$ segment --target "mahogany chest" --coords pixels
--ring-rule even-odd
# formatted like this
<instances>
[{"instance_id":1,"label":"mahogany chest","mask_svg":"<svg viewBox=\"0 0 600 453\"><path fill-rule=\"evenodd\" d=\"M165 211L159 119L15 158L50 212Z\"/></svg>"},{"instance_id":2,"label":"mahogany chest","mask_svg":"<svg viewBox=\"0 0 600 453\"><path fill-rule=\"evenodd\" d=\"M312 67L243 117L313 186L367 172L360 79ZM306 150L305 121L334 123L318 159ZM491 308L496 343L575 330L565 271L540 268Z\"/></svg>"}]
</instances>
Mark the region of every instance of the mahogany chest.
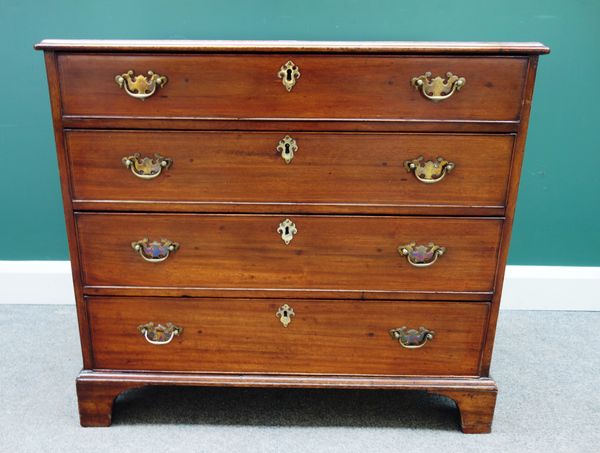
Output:
<instances>
[{"instance_id":1,"label":"mahogany chest","mask_svg":"<svg viewBox=\"0 0 600 453\"><path fill-rule=\"evenodd\" d=\"M76 298L84 368L76 380L82 426L109 426L113 401L123 390L146 385L176 385L419 389L444 395L456 401L464 433L490 432L497 391L489 370L538 57L550 50L538 43L285 42L171 41L95 41L47 40L37 45L45 54Z\"/></svg>"}]
</instances>

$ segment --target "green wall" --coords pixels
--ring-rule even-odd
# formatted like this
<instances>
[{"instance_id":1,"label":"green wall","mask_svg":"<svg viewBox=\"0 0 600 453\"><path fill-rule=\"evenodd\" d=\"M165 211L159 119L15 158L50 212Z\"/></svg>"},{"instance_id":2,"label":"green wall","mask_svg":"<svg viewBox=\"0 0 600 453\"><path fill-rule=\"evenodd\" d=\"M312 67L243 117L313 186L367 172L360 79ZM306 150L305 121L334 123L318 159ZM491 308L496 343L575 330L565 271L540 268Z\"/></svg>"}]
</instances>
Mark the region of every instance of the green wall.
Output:
<instances>
[{"instance_id":1,"label":"green wall","mask_svg":"<svg viewBox=\"0 0 600 453\"><path fill-rule=\"evenodd\" d=\"M600 266L600 219L599 132L600 110L593 82L600 74L600 0L507 0L492 2L477 0L378 1L374 0L331 1L325 0L207 1L105 0L101 1L69 0L40 1L24 0L0 0L0 41L2 45L0 79L0 200L2 204L0 234L5 243L0 252L0 260L60 260L68 257L46 83L42 54L33 50L31 45L44 38L234 39L377 40L435 40L540 41L553 48L550 55L541 57L510 258L510 264Z\"/></svg>"}]
</instances>

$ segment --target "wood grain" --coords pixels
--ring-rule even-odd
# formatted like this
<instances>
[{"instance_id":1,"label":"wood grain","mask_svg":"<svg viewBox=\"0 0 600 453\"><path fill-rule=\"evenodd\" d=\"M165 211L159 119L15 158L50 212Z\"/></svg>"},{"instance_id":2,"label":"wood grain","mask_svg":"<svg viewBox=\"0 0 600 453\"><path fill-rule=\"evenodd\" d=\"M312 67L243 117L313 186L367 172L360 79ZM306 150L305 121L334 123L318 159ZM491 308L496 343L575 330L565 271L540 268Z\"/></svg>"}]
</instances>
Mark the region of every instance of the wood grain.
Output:
<instances>
[{"instance_id":1,"label":"wood grain","mask_svg":"<svg viewBox=\"0 0 600 453\"><path fill-rule=\"evenodd\" d=\"M405 118L389 119L367 118L345 118L341 119L319 118L267 118L249 119L239 118L231 120L208 118L175 118L151 116L95 116L63 115L62 122L65 128L82 129L118 129L200 131L230 130L237 131L281 131L292 132L296 131L317 132L410 132L471 133L513 133L518 130L519 120L501 121L485 120L419 119Z\"/></svg>"},{"instance_id":2,"label":"wood grain","mask_svg":"<svg viewBox=\"0 0 600 453\"><path fill-rule=\"evenodd\" d=\"M487 391L457 390L445 389L434 392L453 399L456 403L460 413L460 422L462 431L467 434L481 434L490 433L494 414L497 395L497 389Z\"/></svg>"},{"instance_id":3,"label":"wood grain","mask_svg":"<svg viewBox=\"0 0 600 453\"><path fill-rule=\"evenodd\" d=\"M84 368L76 382L82 426L109 426L115 397L124 390L147 385L198 385L282 387L417 389L448 396L458 404L463 432L490 432L497 389L489 371L538 57L550 50L539 43L172 41L46 40L35 47L44 48L76 297ZM464 89L444 101L432 104L410 85L410 79L429 71L438 76L450 71L468 79ZM114 83L114 76L131 69L139 74L152 70L169 78L168 84L144 102L131 98ZM423 154L427 160L441 155L457 164L453 172L439 184L425 186L403 170L403 161ZM174 159L174 166L154 181L138 181L121 164L121 158L134 152L163 154ZM182 247L162 264L147 263L131 249L131 242L145 237L177 240ZM448 250L432 267L415 269L396 250L411 241L444 245ZM166 346L151 346L137 331L137 326L148 321L181 323L185 333ZM390 327L431 327L437 335L421 349L407 350L389 337ZM300 68L301 78L289 94L276 76L280 66L291 58ZM283 164L274 147L285 133L297 139L300 149L291 165ZM299 228L290 246L284 245L275 228L288 216ZM285 329L274 314L282 303L291 304L297 314Z\"/></svg>"},{"instance_id":4,"label":"wood grain","mask_svg":"<svg viewBox=\"0 0 600 453\"><path fill-rule=\"evenodd\" d=\"M70 131L66 133L69 158L72 168L72 196L80 203L90 202L102 204L116 210L142 210L151 209L187 211L214 209L260 211L265 209L284 211L290 205L308 212L317 204L322 211L336 212L340 211L390 213L402 208L422 207L427 214L437 214L437 209L452 208L455 214L479 213L491 209L502 214L511 159L513 135L414 134L290 133L299 147L291 163L286 165L276 147L287 132L269 133L243 132L144 132L122 131ZM424 184L405 169L404 162L421 156L434 161L441 155L456 166L443 180L433 184ZM156 153L172 158L173 166L152 180L143 180L133 175L122 163L122 159L135 152L151 158Z\"/></svg>"},{"instance_id":5,"label":"wood grain","mask_svg":"<svg viewBox=\"0 0 600 453\"><path fill-rule=\"evenodd\" d=\"M483 375L489 375L496 328L500 305L512 230L523 161L532 100L538 61L538 56L532 56L528 67L526 89L524 95L522 113L523 120L515 143L509 183L505 225L502 232L501 245L496 276L496 290L494 296L493 304L488 325L488 330L483 355Z\"/></svg>"},{"instance_id":6,"label":"wood grain","mask_svg":"<svg viewBox=\"0 0 600 453\"><path fill-rule=\"evenodd\" d=\"M451 304L424 302L373 302L313 300L283 300L206 299L199 301L181 299L101 298L87 298L87 306L91 322L95 369L160 370L171 371L226 372L404 375L478 375L480 352L489 303L474 303ZM137 326L148 322L161 323L171 322L185 330L168 345L151 345L137 330ZM389 329L404 327L418 328L422 326L435 331L435 337L419 349L405 349L389 335ZM292 307L296 314L286 329L275 315L283 302Z\"/></svg>"},{"instance_id":7,"label":"wood grain","mask_svg":"<svg viewBox=\"0 0 600 453\"><path fill-rule=\"evenodd\" d=\"M421 218L337 216L292 216L298 231L289 245L285 245L276 229L286 216L233 215L93 214L78 213L77 224L84 283L89 286L119 286L220 288L271 289L320 289L374 291L396 290L453 292L490 291L493 285L502 221L491 219ZM431 267L419 268L410 265L396 248L414 241L422 245L432 242L447 248L447 252ZM132 249L131 243L146 237L154 241L166 238L179 243L181 248L162 263L147 263Z\"/></svg>"},{"instance_id":8,"label":"wood grain","mask_svg":"<svg viewBox=\"0 0 600 453\"><path fill-rule=\"evenodd\" d=\"M417 390L438 393L453 399L458 402L481 395L479 404L460 404L461 421L476 421L481 417L488 419L490 423L479 423L475 425L482 432L489 432L497 388L496 383L490 378L401 376L369 376L260 374L250 373L244 374L141 372L98 371L84 370L77 377L78 398L80 402L80 417L82 426L109 426L111 422L112 406L117 395L127 389L150 385L155 386L208 386L306 388L360 389ZM464 432L476 432L472 423Z\"/></svg>"},{"instance_id":9,"label":"wood grain","mask_svg":"<svg viewBox=\"0 0 600 453\"><path fill-rule=\"evenodd\" d=\"M91 342L89 334L87 315L83 300L83 283L80 277L80 265L75 223L72 202L72 196L70 180L70 168L64 140L64 133L61 120L62 116L61 102L59 88L59 80L56 53L52 52L45 52L45 61L48 83L58 166L60 174L61 194L67 234L69 251L77 313L79 333L84 368L90 368L92 363L91 350Z\"/></svg>"},{"instance_id":10,"label":"wood grain","mask_svg":"<svg viewBox=\"0 0 600 453\"><path fill-rule=\"evenodd\" d=\"M60 83L64 115L120 116L203 117L217 119L264 118L381 118L517 120L528 59L520 57L437 57L323 56L286 54L272 55L101 55L59 54ZM466 78L467 82L463 89L448 99L437 103L431 102L411 86L411 79L427 72L444 76L449 71ZM114 77L133 69L136 74L146 74L148 70L168 77L170 81L153 96L143 101L128 96L115 82ZM291 92L287 92L277 75L280 67L290 59L300 68L301 77Z\"/></svg>"},{"instance_id":11,"label":"wood grain","mask_svg":"<svg viewBox=\"0 0 600 453\"><path fill-rule=\"evenodd\" d=\"M549 48L538 42L460 42L376 41L302 41L272 40L268 41L252 40L84 40L62 39L46 39L35 45L35 49L42 50L100 52L203 52L250 52L254 53L277 52L312 53L350 53L354 54L369 53L430 54L460 55L465 54L505 54L516 55L545 54L550 52Z\"/></svg>"}]
</instances>

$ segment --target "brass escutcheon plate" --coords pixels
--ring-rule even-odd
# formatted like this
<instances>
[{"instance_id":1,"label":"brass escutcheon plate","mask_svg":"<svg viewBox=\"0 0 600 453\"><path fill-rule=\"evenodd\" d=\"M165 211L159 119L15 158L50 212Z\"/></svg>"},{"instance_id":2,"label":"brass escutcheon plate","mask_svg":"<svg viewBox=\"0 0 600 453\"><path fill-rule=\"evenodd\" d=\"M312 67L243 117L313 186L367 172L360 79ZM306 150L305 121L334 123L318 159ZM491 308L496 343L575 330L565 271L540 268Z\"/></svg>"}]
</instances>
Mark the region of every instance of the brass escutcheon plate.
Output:
<instances>
[{"instance_id":1,"label":"brass escutcheon plate","mask_svg":"<svg viewBox=\"0 0 600 453\"><path fill-rule=\"evenodd\" d=\"M393 329L392 328L389 332L392 338L398 341L401 346L408 349L415 349L423 347L426 343L434 338L435 332L421 326L418 330L414 329L410 329L405 326Z\"/></svg>"},{"instance_id":2,"label":"brass escutcheon plate","mask_svg":"<svg viewBox=\"0 0 600 453\"><path fill-rule=\"evenodd\" d=\"M283 139L278 142L277 150L286 164L290 164L294 157L298 149L298 147L295 139L294 139L287 134Z\"/></svg>"},{"instance_id":3,"label":"brass escutcheon plate","mask_svg":"<svg viewBox=\"0 0 600 453\"><path fill-rule=\"evenodd\" d=\"M442 180L446 175L454 169L455 165L453 162L450 162L442 157L438 157L435 161L430 160L425 161L423 156L420 156L415 159L405 161L404 166L408 172L414 172L416 179L423 183L428 184L436 183Z\"/></svg>"},{"instance_id":4,"label":"brass escutcheon plate","mask_svg":"<svg viewBox=\"0 0 600 453\"><path fill-rule=\"evenodd\" d=\"M115 76L115 81L120 88L121 88L130 96L137 99L143 100L153 95L158 87L163 87L167 82L167 77L157 74L150 70L148 72L148 77L141 75L134 76L134 70L130 70L125 73Z\"/></svg>"},{"instance_id":5,"label":"brass escutcheon plate","mask_svg":"<svg viewBox=\"0 0 600 453\"><path fill-rule=\"evenodd\" d=\"M298 231L295 224L288 218L279 224L277 231L281 236L281 238L286 245L289 245L292 240L294 236Z\"/></svg>"},{"instance_id":6,"label":"brass escutcheon plate","mask_svg":"<svg viewBox=\"0 0 600 453\"><path fill-rule=\"evenodd\" d=\"M294 309L287 304L284 304L277 310L276 315L279 319L283 327L288 327L292 320L291 318L296 315L295 314Z\"/></svg>"},{"instance_id":7,"label":"brass escutcheon plate","mask_svg":"<svg viewBox=\"0 0 600 453\"><path fill-rule=\"evenodd\" d=\"M451 72L446 72L446 79L439 76L432 78L432 72L427 72L420 76L412 78L411 83L415 88L416 90L420 90L425 97L433 102L438 102L447 99L466 85L466 79L455 75Z\"/></svg>"},{"instance_id":8,"label":"brass escutcheon plate","mask_svg":"<svg viewBox=\"0 0 600 453\"><path fill-rule=\"evenodd\" d=\"M278 73L278 77L282 80L282 84L289 93L292 90L301 74L297 65L294 64L293 61L289 60L283 65L281 67Z\"/></svg>"}]
</instances>

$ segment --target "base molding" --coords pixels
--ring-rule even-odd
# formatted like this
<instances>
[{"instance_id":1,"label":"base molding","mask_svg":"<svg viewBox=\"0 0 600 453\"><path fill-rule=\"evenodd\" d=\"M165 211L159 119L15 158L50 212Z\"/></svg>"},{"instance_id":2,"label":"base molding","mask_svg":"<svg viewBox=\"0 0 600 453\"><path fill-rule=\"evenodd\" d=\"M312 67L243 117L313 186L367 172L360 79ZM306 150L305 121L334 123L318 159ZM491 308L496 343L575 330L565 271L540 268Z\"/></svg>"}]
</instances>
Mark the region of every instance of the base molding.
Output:
<instances>
[{"instance_id":1,"label":"base molding","mask_svg":"<svg viewBox=\"0 0 600 453\"><path fill-rule=\"evenodd\" d=\"M489 378L365 376L294 375L272 374L216 374L119 372L83 370L76 380L81 425L85 427L111 426L114 401L118 395L126 390L150 385L155 386L167 385L172 386L221 386L244 387L373 389L419 390L442 395L454 400L459 410L462 430L466 433L490 433L497 393L497 386L494 380Z\"/></svg>"}]
</instances>

